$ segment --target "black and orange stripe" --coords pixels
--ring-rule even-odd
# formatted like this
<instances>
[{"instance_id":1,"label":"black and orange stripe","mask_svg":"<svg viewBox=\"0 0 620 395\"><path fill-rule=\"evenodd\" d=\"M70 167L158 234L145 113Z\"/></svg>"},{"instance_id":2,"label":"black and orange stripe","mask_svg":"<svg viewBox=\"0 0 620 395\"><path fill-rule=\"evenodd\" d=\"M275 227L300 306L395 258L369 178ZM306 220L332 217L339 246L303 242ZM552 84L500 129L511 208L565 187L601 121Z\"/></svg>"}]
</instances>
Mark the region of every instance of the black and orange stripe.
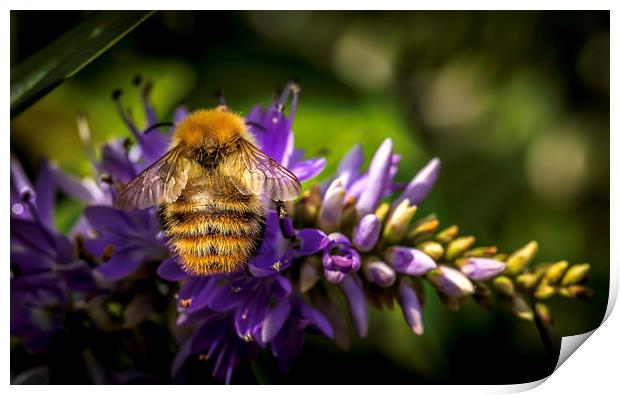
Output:
<instances>
[{"instance_id":1,"label":"black and orange stripe","mask_svg":"<svg viewBox=\"0 0 620 395\"><path fill-rule=\"evenodd\" d=\"M161 205L160 212L163 228L168 236L171 249L177 254L185 271L195 275L208 275L216 273L230 273L240 271L256 254L260 246L265 225L264 210L258 195L242 195L228 179L207 171L187 186L176 202Z\"/></svg>"}]
</instances>

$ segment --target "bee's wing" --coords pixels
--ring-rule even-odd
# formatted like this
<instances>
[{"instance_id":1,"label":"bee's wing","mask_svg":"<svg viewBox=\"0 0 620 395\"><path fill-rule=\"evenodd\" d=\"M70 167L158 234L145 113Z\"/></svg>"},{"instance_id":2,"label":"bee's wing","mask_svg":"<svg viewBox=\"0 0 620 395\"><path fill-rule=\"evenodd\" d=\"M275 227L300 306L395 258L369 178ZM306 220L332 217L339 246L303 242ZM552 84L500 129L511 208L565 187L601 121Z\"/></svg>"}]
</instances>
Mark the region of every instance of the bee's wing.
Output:
<instances>
[{"instance_id":1,"label":"bee's wing","mask_svg":"<svg viewBox=\"0 0 620 395\"><path fill-rule=\"evenodd\" d=\"M231 155L230 162L226 167L231 180L237 189L244 194L262 194L276 201L287 201L295 199L301 191L301 185L298 179L292 172L264 153L251 143L245 140L241 140L239 153Z\"/></svg>"},{"instance_id":2,"label":"bee's wing","mask_svg":"<svg viewBox=\"0 0 620 395\"><path fill-rule=\"evenodd\" d=\"M116 201L116 206L121 209L126 210L131 210L135 208L142 209L159 204L173 202L179 197L186 184L188 177L188 171L190 167L190 162L184 155L184 147L178 146L173 148L132 180L125 187L120 193Z\"/></svg>"}]
</instances>

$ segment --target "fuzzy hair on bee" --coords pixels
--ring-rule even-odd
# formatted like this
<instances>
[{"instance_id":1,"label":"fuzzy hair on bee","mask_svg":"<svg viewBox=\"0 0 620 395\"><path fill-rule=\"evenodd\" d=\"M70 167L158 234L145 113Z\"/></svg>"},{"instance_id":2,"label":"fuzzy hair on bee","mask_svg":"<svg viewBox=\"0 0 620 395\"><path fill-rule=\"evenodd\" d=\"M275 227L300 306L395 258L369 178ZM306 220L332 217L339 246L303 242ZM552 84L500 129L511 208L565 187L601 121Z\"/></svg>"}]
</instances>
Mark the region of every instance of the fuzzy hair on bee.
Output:
<instances>
[{"instance_id":1,"label":"fuzzy hair on bee","mask_svg":"<svg viewBox=\"0 0 620 395\"><path fill-rule=\"evenodd\" d=\"M213 109L199 110L189 115L177 125L169 151L125 186L119 194L116 203L117 207L128 210L158 206L163 229L168 238L171 251L177 255L179 263L187 273L198 276L242 271L260 248L264 232L266 208L263 197L276 201L292 200L300 193L301 185L294 174L258 148L254 137L248 130L242 117L229 111L226 107L222 106Z\"/></svg>"}]
</instances>

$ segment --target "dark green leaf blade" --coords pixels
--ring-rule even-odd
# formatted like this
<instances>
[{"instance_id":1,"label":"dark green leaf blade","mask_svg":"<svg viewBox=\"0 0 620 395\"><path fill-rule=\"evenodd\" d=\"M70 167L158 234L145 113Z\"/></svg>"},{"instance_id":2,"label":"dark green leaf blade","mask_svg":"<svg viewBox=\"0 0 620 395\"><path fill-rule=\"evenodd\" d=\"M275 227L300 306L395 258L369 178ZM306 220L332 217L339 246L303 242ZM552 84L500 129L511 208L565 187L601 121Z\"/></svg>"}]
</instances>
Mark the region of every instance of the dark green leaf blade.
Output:
<instances>
[{"instance_id":1,"label":"dark green leaf blade","mask_svg":"<svg viewBox=\"0 0 620 395\"><path fill-rule=\"evenodd\" d=\"M10 95L11 117L15 116L76 73L108 49L151 15L155 11L101 11L91 16L66 33L57 40L33 55L11 70L11 91Z\"/></svg>"}]
</instances>

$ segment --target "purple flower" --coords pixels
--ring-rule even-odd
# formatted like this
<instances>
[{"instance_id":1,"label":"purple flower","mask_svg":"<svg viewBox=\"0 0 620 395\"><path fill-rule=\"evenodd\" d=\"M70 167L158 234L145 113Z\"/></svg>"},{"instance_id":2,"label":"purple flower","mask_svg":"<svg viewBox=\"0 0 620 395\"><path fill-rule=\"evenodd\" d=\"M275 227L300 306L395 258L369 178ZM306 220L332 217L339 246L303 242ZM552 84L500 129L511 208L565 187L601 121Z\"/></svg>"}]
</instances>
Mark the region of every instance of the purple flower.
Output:
<instances>
[{"instance_id":1,"label":"purple flower","mask_svg":"<svg viewBox=\"0 0 620 395\"><path fill-rule=\"evenodd\" d=\"M155 209L137 210L126 212L107 206L91 206L86 208L84 214L89 224L97 234L97 238L85 240L84 245L92 255L99 257L107 254L109 259L97 268L97 273L110 280L117 280L128 276L144 263L163 259L167 254L161 239L161 233Z\"/></svg>"},{"instance_id":2,"label":"purple flower","mask_svg":"<svg viewBox=\"0 0 620 395\"><path fill-rule=\"evenodd\" d=\"M432 282L439 291L451 297L457 298L473 294L474 292L474 287L470 280L459 271L450 267L443 265L439 265L437 268L428 273L428 280Z\"/></svg>"},{"instance_id":3,"label":"purple flower","mask_svg":"<svg viewBox=\"0 0 620 395\"><path fill-rule=\"evenodd\" d=\"M319 213L319 218L318 220L320 228L328 232L334 231L338 229L341 223L346 192L342 179L336 178L330 185L325 193Z\"/></svg>"},{"instance_id":4,"label":"purple flower","mask_svg":"<svg viewBox=\"0 0 620 395\"><path fill-rule=\"evenodd\" d=\"M329 244L324 249L322 259L325 278L332 283L339 283L343 281L348 273L358 271L361 265L361 258L358 252L354 249L349 240L346 236L340 233L333 233L328 236L329 240Z\"/></svg>"},{"instance_id":5,"label":"purple flower","mask_svg":"<svg viewBox=\"0 0 620 395\"><path fill-rule=\"evenodd\" d=\"M393 285L396 279L396 273L394 269L389 265L381 261L376 258L370 258L369 261L364 263L362 267L364 275L368 281L377 285L384 288L387 288Z\"/></svg>"},{"instance_id":6,"label":"purple flower","mask_svg":"<svg viewBox=\"0 0 620 395\"><path fill-rule=\"evenodd\" d=\"M60 318L68 308L69 294L73 294L72 298L77 301L81 300L96 289L89 266L74 255L73 247L69 239L57 232L52 221L56 193L58 189L51 167L47 162L43 161L34 189L16 159L11 159L11 282L10 286L11 298L11 334L22 338L27 349L32 352L39 352L46 348L61 325Z\"/></svg>"},{"instance_id":7,"label":"purple flower","mask_svg":"<svg viewBox=\"0 0 620 395\"><path fill-rule=\"evenodd\" d=\"M294 148L294 137L292 131L292 124L296 110L298 100L299 88L296 84L289 83L280 96L265 109L258 105L252 108L246 118L250 129L256 137L258 144L262 151L292 171L300 181L308 180L319 174L325 166L326 162L324 158L303 160L303 150ZM284 115L284 106L290 94L292 98L288 117Z\"/></svg>"},{"instance_id":8,"label":"purple flower","mask_svg":"<svg viewBox=\"0 0 620 395\"><path fill-rule=\"evenodd\" d=\"M400 306L405 320L414 333L418 335L422 335L424 331L422 312L422 309L416 291L404 282L401 282L399 286L398 295L398 302Z\"/></svg>"},{"instance_id":9,"label":"purple flower","mask_svg":"<svg viewBox=\"0 0 620 395\"><path fill-rule=\"evenodd\" d=\"M411 205L419 205L427 196L434 185L438 176L441 165L441 161L437 158L433 158L426 166L417 173L397 200L393 203L392 207L396 207L405 199L409 199Z\"/></svg>"},{"instance_id":10,"label":"purple flower","mask_svg":"<svg viewBox=\"0 0 620 395\"><path fill-rule=\"evenodd\" d=\"M419 276L423 275L437 266L432 258L418 249L406 247L394 246L387 249L384 256L387 262L398 272L414 276Z\"/></svg>"},{"instance_id":11,"label":"purple flower","mask_svg":"<svg viewBox=\"0 0 620 395\"><path fill-rule=\"evenodd\" d=\"M473 280L481 281L496 277L499 274L505 270L506 264L500 261L488 258L469 258L464 265L459 268L466 276Z\"/></svg>"},{"instance_id":12,"label":"purple flower","mask_svg":"<svg viewBox=\"0 0 620 395\"><path fill-rule=\"evenodd\" d=\"M341 288L346 298L349 308L354 328L360 337L366 337L368 330L368 310L362 282L358 276L354 274L345 277L341 284Z\"/></svg>"},{"instance_id":13,"label":"purple flower","mask_svg":"<svg viewBox=\"0 0 620 395\"><path fill-rule=\"evenodd\" d=\"M377 243L381 234L381 230L382 224L378 217L374 214L368 214L363 217L360 220L353 230L353 244L359 251L364 252L371 251Z\"/></svg>"},{"instance_id":14,"label":"purple flower","mask_svg":"<svg viewBox=\"0 0 620 395\"><path fill-rule=\"evenodd\" d=\"M369 167L368 173L368 177L365 184L366 186L360 195L356 205L359 218L374 211L385 192L389 180L392 156L392 143L391 139L386 139L378 149L373 158Z\"/></svg>"}]
</instances>

